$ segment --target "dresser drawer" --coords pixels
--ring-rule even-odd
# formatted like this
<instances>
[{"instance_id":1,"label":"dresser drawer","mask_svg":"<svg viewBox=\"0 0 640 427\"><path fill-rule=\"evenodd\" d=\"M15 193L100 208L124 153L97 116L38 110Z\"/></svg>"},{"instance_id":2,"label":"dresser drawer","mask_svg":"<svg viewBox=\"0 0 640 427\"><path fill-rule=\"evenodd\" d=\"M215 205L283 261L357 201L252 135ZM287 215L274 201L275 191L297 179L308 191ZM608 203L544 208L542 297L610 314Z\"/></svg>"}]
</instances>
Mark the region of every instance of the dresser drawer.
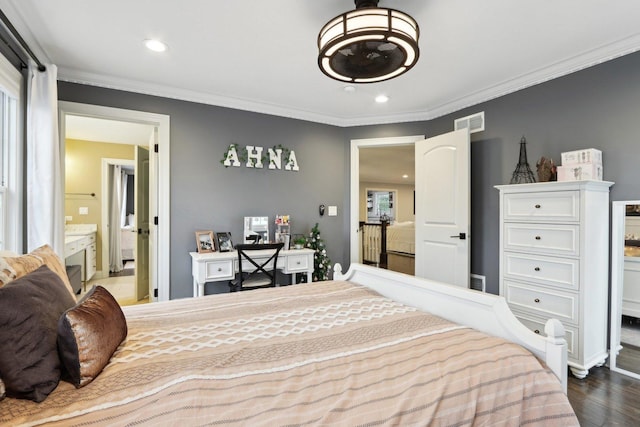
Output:
<instances>
[{"instance_id":1,"label":"dresser drawer","mask_svg":"<svg viewBox=\"0 0 640 427\"><path fill-rule=\"evenodd\" d=\"M505 280L505 297L509 305L518 310L522 310L547 318L556 318L564 322L578 323L579 314L578 301L578 295L559 291L549 291L540 289L534 286L530 286Z\"/></svg>"},{"instance_id":2,"label":"dresser drawer","mask_svg":"<svg viewBox=\"0 0 640 427\"><path fill-rule=\"evenodd\" d=\"M504 249L530 253L553 254L572 256L579 256L579 227L576 225L567 225L512 223L504 223Z\"/></svg>"},{"instance_id":3,"label":"dresser drawer","mask_svg":"<svg viewBox=\"0 0 640 427\"><path fill-rule=\"evenodd\" d=\"M571 326L563 325L565 328L565 339L567 342L568 358L578 360L578 353L579 345L578 341L579 337L578 330ZM544 336L546 336L544 329L546 321L541 320L532 316L528 316L525 314L518 312L514 312L519 321L529 329L535 333Z\"/></svg>"},{"instance_id":4,"label":"dresser drawer","mask_svg":"<svg viewBox=\"0 0 640 427\"><path fill-rule=\"evenodd\" d=\"M234 264L233 260L210 261L205 263L205 280L218 280L227 278L232 279L235 277Z\"/></svg>"},{"instance_id":5,"label":"dresser drawer","mask_svg":"<svg viewBox=\"0 0 640 427\"><path fill-rule=\"evenodd\" d=\"M566 221L577 222L580 218L580 195L579 191L557 191L555 192L532 192L528 193L506 194L504 196L503 214L505 220L528 221Z\"/></svg>"},{"instance_id":6,"label":"dresser drawer","mask_svg":"<svg viewBox=\"0 0 640 427\"><path fill-rule=\"evenodd\" d=\"M309 269L309 261L310 257L307 255L296 255L287 257L287 263L286 270L287 272L306 271Z\"/></svg>"},{"instance_id":7,"label":"dresser drawer","mask_svg":"<svg viewBox=\"0 0 640 427\"><path fill-rule=\"evenodd\" d=\"M536 256L512 252L504 252L504 266L503 264L505 278L511 278L536 282L550 286L557 286L564 289L575 290L579 290L579 261L576 259L540 256Z\"/></svg>"}]
</instances>

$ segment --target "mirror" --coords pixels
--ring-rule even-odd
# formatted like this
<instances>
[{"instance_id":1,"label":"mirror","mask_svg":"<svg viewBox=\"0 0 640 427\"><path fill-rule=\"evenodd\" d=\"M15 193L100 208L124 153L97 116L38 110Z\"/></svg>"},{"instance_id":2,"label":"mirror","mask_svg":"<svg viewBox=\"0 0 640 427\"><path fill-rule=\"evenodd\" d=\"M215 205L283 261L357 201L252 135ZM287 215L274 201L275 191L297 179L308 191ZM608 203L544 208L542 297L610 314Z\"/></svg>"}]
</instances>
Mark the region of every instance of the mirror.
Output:
<instances>
[{"instance_id":1,"label":"mirror","mask_svg":"<svg viewBox=\"0 0 640 427\"><path fill-rule=\"evenodd\" d=\"M269 234L268 217L264 216L265 217L244 217L244 228L243 237L244 243L269 243Z\"/></svg>"},{"instance_id":2,"label":"mirror","mask_svg":"<svg viewBox=\"0 0 640 427\"><path fill-rule=\"evenodd\" d=\"M613 202L612 213L612 244L611 279L612 283L611 300L610 369L636 378L640 379L640 200L634 201L619 201Z\"/></svg>"}]
</instances>

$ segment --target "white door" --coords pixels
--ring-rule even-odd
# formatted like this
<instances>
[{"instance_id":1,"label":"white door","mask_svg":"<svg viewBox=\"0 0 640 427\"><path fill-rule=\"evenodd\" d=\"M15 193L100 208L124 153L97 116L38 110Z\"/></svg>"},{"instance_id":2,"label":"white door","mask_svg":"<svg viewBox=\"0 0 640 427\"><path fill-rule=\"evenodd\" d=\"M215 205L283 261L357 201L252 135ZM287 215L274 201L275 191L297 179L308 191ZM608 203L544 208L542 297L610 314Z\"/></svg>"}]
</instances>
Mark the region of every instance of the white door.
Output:
<instances>
[{"instance_id":1,"label":"white door","mask_svg":"<svg viewBox=\"0 0 640 427\"><path fill-rule=\"evenodd\" d=\"M416 180L415 184L416 200L415 222L416 226L415 263L415 275L464 287L469 286L469 264L470 242L469 229L470 195L469 187L470 179L469 134L467 128L415 142L415 168Z\"/></svg>"},{"instance_id":2,"label":"white door","mask_svg":"<svg viewBox=\"0 0 640 427\"><path fill-rule=\"evenodd\" d=\"M141 146L136 146L135 158L136 162L135 185L135 213L137 233L136 246L136 262L135 271L136 293L137 301L149 296L149 237L150 229L149 196L149 150Z\"/></svg>"}]
</instances>

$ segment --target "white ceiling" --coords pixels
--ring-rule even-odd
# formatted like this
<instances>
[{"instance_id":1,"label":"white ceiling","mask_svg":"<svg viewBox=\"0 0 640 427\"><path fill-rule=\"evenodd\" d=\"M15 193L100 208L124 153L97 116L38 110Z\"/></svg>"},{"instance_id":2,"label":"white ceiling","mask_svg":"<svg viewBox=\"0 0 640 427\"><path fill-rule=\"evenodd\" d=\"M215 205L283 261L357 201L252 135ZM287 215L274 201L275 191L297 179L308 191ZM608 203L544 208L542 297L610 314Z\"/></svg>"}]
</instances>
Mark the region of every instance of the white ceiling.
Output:
<instances>
[{"instance_id":1,"label":"white ceiling","mask_svg":"<svg viewBox=\"0 0 640 427\"><path fill-rule=\"evenodd\" d=\"M86 141L113 143L148 146L151 139L154 127L150 125L135 123L80 116L66 115L65 128L65 138Z\"/></svg>"},{"instance_id":2,"label":"white ceiling","mask_svg":"<svg viewBox=\"0 0 640 427\"><path fill-rule=\"evenodd\" d=\"M386 147L361 147L359 150L359 178L361 182L366 182L390 184L395 184L414 185L415 181L414 150L415 150L414 143L409 145L397 145ZM407 174L407 178L402 177Z\"/></svg>"},{"instance_id":3,"label":"white ceiling","mask_svg":"<svg viewBox=\"0 0 640 427\"><path fill-rule=\"evenodd\" d=\"M319 30L329 19L355 7L351 0L276 0L272 1L186 0L0 0L0 7L42 61L58 65L58 79L314 121L341 126L387 123L429 119L638 50L640 46L640 1L634 0L482 0L381 0L379 6L399 9L411 15L418 21L421 30L419 63L406 74L390 81L357 86L355 93L343 91L344 84L327 78L318 70L316 38ZM163 54L148 51L141 42L148 38L157 38L167 43L170 49ZM391 98L387 104L375 104L373 98L382 92Z\"/></svg>"}]
</instances>

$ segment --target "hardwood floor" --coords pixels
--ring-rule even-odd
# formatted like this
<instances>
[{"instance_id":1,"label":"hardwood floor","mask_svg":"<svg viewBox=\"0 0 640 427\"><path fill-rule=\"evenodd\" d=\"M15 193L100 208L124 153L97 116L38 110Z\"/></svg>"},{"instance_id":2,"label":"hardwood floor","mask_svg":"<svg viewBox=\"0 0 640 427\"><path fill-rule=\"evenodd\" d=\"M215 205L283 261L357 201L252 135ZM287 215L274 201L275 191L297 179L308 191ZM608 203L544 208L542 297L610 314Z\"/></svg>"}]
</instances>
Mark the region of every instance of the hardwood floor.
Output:
<instances>
[{"instance_id":1,"label":"hardwood floor","mask_svg":"<svg viewBox=\"0 0 640 427\"><path fill-rule=\"evenodd\" d=\"M582 427L605 426L640 426L640 381L609 370L606 366L598 368L592 368L588 376L581 381L569 374L568 388L567 392L569 400L575 411Z\"/></svg>"}]
</instances>

